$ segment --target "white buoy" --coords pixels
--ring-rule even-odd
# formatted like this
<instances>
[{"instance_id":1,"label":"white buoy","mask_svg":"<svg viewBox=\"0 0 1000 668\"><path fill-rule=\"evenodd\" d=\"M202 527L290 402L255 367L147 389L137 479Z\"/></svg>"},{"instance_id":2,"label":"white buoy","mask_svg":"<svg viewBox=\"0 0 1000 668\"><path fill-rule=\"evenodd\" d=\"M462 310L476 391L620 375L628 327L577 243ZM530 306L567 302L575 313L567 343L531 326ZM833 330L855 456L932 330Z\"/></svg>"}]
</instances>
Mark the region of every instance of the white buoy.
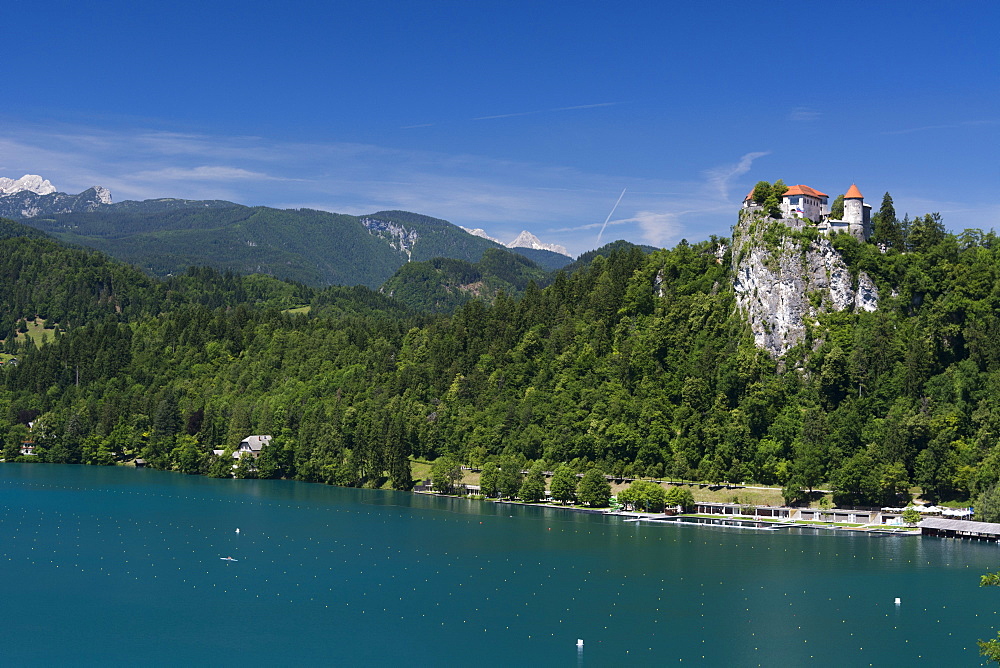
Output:
<instances>
[{"instance_id":1,"label":"white buoy","mask_svg":"<svg viewBox=\"0 0 1000 668\"><path fill-rule=\"evenodd\" d=\"M901 604L901 600L898 596L896 599L895 597L895 605L897 605L897 606Z\"/></svg>"},{"instance_id":2,"label":"white buoy","mask_svg":"<svg viewBox=\"0 0 1000 668\"><path fill-rule=\"evenodd\" d=\"M584 642L582 639L578 639L576 645L578 648L582 648L584 646Z\"/></svg>"}]
</instances>

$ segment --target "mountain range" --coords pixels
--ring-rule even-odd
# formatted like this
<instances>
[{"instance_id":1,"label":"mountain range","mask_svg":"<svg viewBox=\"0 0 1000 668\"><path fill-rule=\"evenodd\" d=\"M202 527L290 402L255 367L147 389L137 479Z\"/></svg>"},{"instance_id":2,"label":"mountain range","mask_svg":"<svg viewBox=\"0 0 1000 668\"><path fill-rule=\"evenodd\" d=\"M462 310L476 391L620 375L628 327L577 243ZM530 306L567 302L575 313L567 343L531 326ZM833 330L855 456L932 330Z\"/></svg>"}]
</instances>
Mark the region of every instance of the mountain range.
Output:
<instances>
[{"instance_id":1,"label":"mountain range","mask_svg":"<svg viewBox=\"0 0 1000 668\"><path fill-rule=\"evenodd\" d=\"M511 248L440 219L404 211L381 211L359 217L308 209L277 209L259 206L252 207L221 200L192 200L168 198L114 203L108 190L97 185L77 195L62 193L40 176L26 175L20 179L0 179L0 216L16 219L68 243L93 248L137 266L156 277L180 273L192 266L205 266L244 274L261 273L318 287L329 285L363 285L377 289L408 263L444 258L476 264L490 248L519 254L548 272L573 262L562 247L546 244L524 231L515 242L529 247Z\"/></svg>"},{"instance_id":2,"label":"mountain range","mask_svg":"<svg viewBox=\"0 0 1000 668\"><path fill-rule=\"evenodd\" d=\"M515 239L508 243L504 244L499 240L487 234L483 229L479 228L471 229L463 227L461 228L472 235L487 239L503 245L509 248L523 248L537 250L545 250L564 255L569 257L569 253L564 246L556 244L548 244L541 241L538 237L524 229Z\"/></svg>"}]
</instances>

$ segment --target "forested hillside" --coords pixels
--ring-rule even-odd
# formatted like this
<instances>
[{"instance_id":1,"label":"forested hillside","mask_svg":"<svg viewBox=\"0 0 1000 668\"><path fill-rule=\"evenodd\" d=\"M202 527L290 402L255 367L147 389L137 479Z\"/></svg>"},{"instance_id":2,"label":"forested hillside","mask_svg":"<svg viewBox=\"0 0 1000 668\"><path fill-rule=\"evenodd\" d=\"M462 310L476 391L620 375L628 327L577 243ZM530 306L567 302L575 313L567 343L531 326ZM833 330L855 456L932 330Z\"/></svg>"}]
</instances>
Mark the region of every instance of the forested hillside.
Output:
<instances>
[{"instance_id":1,"label":"forested hillside","mask_svg":"<svg viewBox=\"0 0 1000 668\"><path fill-rule=\"evenodd\" d=\"M220 271L265 274L319 288L331 285L363 285L377 289L405 263L443 257L474 263L481 261L484 251L504 248L495 242L472 235L447 221L403 211L386 211L360 217L308 209L281 209L245 206L218 200L197 201L176 199L163 199L138 202L130 201L96 206L93 210L43 214L20 221L65 242L96 249L162 278L182 273L190 266L208 266Z\"/></svg>"},{"instance_id":2,"label":"forested hillside","mask_svg":"<svg viewBox=\"0 0 1000 668\"><path fill-rule=\"evenodd\" d=\"M520 296L532 281L539 285L547 284L550 276L527 258L499 249L488 249L477 264L448 258L436 258L428 261L407 263L382 286L382 291L419 310L434 313L449 313L471 299L482 299L491 302L502 292L510 296Z\"/></svg>"},{"instance_id":3,"label":"forested hillside","mask_svg":"<svg viewBox=\"0 0 1000 668\"><path fill-rule=\"evenodd\" d=\"M121 203L108 210L34 218L23 221L66 242L96 249L135 265L157 277L184 272L189 266L210 266L220 271L268 274L314 286L361 284L376 288L406 260L405 256L368 232L355 217L310 210L282 210L263 207L223 206L123 208Z\"/></svg>"},{"instance_id":4,"label":"forested hillside","mask_svg":"<svg viewBox=\"0 0 1000 668\"><path fill-rule=\"evenodd\" d=\"M926 219L924 232L885 251L840 235L833 240L852 272L866 271L883 291L877 312L840 311L819 316L802 342L777 359L754 346L747 324L734 306L730 252L721 238L646 254L634 247L595 258L542 288L529 282L521 299L502 296L492 305L470 300L450 316L418 315L383 295L342 290L325 296L291 284L270 285L254 299L241 300L256 279L189 273L178 283L155 281L102 259L91 269L62 258L71 251L45 240L13 239L0 257L30 264L31 272L3 270L0 293L22 295L3 304L3 327L59 306L24 284L47 274L55 284L90 284L75 274L110 271L116 283L106 291L71 290L63 299L67 330L47 345L5 343L21 363L0 369L0 431L6 434L5 454L14 459L20 441L32 438L47 461L105 463L138 455L160 468L225 475L233 459L210 455L213 448L231 448L250 433L274 434L256 473L241 467L239 475L281 476L340 484L410 486L409 458L449 454L476 466L501 454L584 470L595 465L613 473L782 484L790 500L813 486L833 485L840 503L884 503L914 484L930 499L991 498L1000 477L1000 339L1000 249L993 233L945 234L939 220ZM310 313L286 312L284 306L314 305Z\"/></svg>"}]
</instances>

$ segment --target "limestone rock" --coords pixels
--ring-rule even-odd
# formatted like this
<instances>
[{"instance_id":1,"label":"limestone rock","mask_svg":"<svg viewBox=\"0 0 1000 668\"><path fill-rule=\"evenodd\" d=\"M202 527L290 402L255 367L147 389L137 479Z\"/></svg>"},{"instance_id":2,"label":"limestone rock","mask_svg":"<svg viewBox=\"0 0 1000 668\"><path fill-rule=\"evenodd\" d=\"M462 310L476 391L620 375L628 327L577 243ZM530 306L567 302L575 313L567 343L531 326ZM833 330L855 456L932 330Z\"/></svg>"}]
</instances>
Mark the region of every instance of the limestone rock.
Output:
<instances>
[{"instance_id":1,"label":"limestone rock","mask_svg":"<svg viewBox=\"0 0 1000 668\"><path fill-rule=\"evenodd\" d=\"M27 176L15 182L7 178L13 185L6 186L13 191L0 195L0 216L12 218L31 218L44 215L94 211L112 202L111 193L104 187L96 186L74 195L54 191L49 182L36 177L26 183Z\"/></svg>"},{"instance_id":2,"label":"limestone rock","mask_svg":"<svg viewBox=\"0 0 1000 668\"><path fill-rule=\"evenodd\" d=\"M758 213L746 213L734 230L734 287L737 305L747 317L757 346L765 349L774 357L780 356L805 339L807 327L819 313L849 309L874 310L878 307L878 290L868 275L860 271L855 285L848 267L826 236L805 234L807 222L800 219L769 220Z\"/></svg>"}]
</instances>

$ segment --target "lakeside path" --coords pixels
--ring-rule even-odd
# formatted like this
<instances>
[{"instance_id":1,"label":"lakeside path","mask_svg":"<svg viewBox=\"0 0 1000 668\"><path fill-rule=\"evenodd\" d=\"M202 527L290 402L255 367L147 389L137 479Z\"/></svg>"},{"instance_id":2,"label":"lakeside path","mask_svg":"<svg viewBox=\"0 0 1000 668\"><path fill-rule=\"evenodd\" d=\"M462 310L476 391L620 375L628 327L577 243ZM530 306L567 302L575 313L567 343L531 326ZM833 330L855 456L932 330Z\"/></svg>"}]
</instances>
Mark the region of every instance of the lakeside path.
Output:
<instances>
[{"instance_id":1,"label":"lakeside path","mask_svg":"<svg viewBox=\"0 0 1000 668\"><path fill-rule=\"evenodd\" d=\"M787 528L800 528L821 529L905 536L920 536L920 530L916 528L901 528L872 524L840 524L829 522L804 521L712 515L689 513L674 515L628 511L617 511L604 508L594 508L543 503L527 503L505 500L490 500L480 499L480 502L554 509L573 512L621 517L626 521L638 522L643 521L663 524L671 523L721 528L734 528L776 530ZM464 496L446 494L430 491L414 491L415 494L456 498L469 498Z\"/></svg>"}]
</instances>

